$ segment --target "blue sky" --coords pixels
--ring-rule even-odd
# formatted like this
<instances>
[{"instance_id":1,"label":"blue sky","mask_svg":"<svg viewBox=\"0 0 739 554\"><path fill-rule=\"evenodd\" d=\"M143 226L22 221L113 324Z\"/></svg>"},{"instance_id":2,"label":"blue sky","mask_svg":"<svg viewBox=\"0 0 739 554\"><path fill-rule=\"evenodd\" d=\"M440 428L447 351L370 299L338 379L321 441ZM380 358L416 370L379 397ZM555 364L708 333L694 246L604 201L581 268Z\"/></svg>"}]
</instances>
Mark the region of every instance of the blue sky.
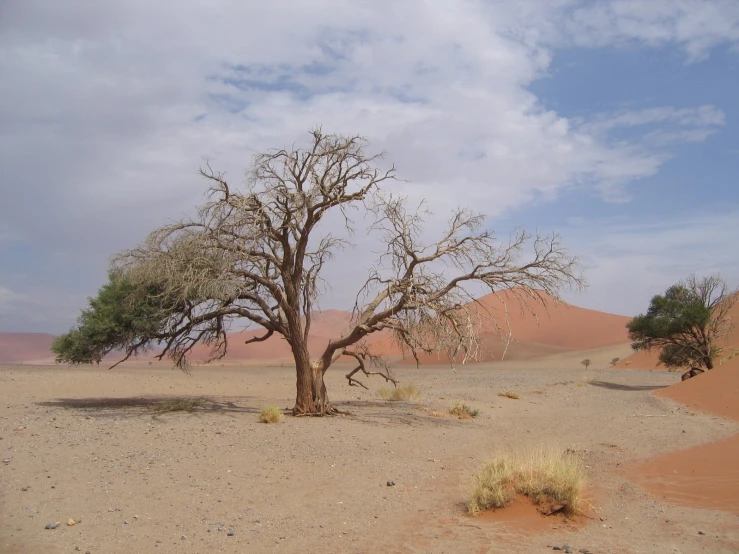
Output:
<instances>
[{"instance_id":1,"label":"blue sky","mask_svg":"<svg viewBox=\"0 0 739 554\"><path fill-rule=\"evenodd\" d=\"M202 200L203 184L194 173L205 158L239 183L253 152L300 142L316 124L330 132L365 134L374 150L384 150L405 182L396 189L414 200L426 198L434 212L429 231L451 205L468 205L489 215L489 225L505 235L512 226L560 232L568 249L580 257L591 287L584 293L565 296L573 304L628 315L645 310L650 297L691 273L722 272L731 286L739 286L739 170L739 3L732 0L531 0L519 1L330 0L232 3L215 1L96 3L74 0L53 4L40 0L8 0L0 9L0 70L4 83L0 106L0 331L64 332L104 280L111 255L140 241L154 228L189 212ZM349 308L370 256L364 242L331 270L332 292L321 302L322 308Z\"/></svg>"}]
</instances>

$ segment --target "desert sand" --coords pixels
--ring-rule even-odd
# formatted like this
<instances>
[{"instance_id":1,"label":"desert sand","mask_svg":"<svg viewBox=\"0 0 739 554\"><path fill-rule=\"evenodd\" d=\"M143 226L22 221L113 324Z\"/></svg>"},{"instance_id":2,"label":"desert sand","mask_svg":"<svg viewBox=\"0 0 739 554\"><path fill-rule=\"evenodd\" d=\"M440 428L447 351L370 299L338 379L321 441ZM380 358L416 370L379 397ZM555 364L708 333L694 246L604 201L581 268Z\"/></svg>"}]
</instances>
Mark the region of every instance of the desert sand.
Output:
<instances>
[{"instance_id":1,"label":"desert sand","mask_svg":"<svg viewBox=\"0 0 739 554\"><path fill-rule=\"evenodd\" d=\"M739 545L739 511L735 504L708 508L698 498L668 499L640 484L634 469L664 455L714 442L724 465L733 464L722 444L739 432L739 422L690 407L665 396L653 394L679 382L679 373L608 369L611 358L628 356L628 343L586 350L566 351L538 359L515 360L457 368L400 366L394 371L401 382L415 382L424 392L419 402L387 402L376 395L380 380L370 380L370 391L347 386L344 368L332 368L326 376L333 403L352 415L316 419L288 417L279 425L258 424L257 412L268 403L290 408L294 400L294 370L279 363L197 367L188 375L162 364L130 363L110 371L101 367L7 366L0 369L0 459L0 513L0 553L87 552L368 552L428 553L455 552L545 552L563 544L597 553L737 552ZM588 471L588 516L578 524L511 512L493 517L468 517L463 511L473 475L483 461L498 452L548 444L580 455ZM432 411L446 411L454 399L462 399L482 412L474 421L432 416ZM208 398L204 405L191 411L157 412L152 408L172 398ZM519 401L497 396L508 389L521 394ZM594 363L587 371L578 363L588 356ZM45 525L58 522L60 527L46 531ZM693 379L695 386L713 373ZM706 487L702 499L714 494Z\"/></svg>"}]
</instances>

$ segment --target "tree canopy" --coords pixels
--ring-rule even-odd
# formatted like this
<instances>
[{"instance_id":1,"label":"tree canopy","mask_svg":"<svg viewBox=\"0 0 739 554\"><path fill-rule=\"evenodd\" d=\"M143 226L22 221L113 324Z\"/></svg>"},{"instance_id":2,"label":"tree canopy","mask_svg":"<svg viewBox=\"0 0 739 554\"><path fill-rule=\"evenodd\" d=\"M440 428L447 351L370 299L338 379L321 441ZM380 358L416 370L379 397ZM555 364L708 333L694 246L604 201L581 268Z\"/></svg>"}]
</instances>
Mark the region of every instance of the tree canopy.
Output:
<instances>
[{"instance_id":1,"label":"tree canopy","mask_svg":"<svg viewBox=\"0 0 739 554\"><path fill-rule=\"evenodd\" d=\"M732 326L729 311L739 297L736 291L729 291L723 278L716 274L701 278L692 275L685 281L669 287L663 295L657 295L652 298L646 314L640 314L627 324L633 350L648 350L659 349L659 362L670 368L701 366L711 370L714 366L713 360L722 353L718 341L727 335Z\"/></svg>"},{"instance_id":2,"label":"tree canopy","mask_svg":"<svg viewBox=\"0 0 739 554\"><path fill-rule=\"evenodd\" d=\"M178 367L186 367L192 348L200 342L211 347L211 360L227 354L229 329L234 321L246 321L264 331L246 342L264 341L277 333L290 345L298 375L295 415L322 415L333 412L322 376L341 355L356 359L357 365L347 376L349 385L364 386L356 374L378 374L394 382L385 362L373 353L364 338L385 329L418 360L418 352L444 351L460 362L475 359L481 350L480 331L488 315L474 299L479 290L507 290L525 307L531 302L544 302L544 293L557 299L562 288L584 286L575 257L566 253L557 235L532 235L520 229L501 240L485 226L485 216L463 208L452 210L447 225L432 238L424 225L427 214L423 206L411 210L406 200L381 189L395 179L395 167L381 169L381 155L366 154L367 141L361 137L326 134L316 129L307 147L273 150L256 155L244 186L239 190L208 165L199 172L208 181L207 202L198 208L197 215L154 230L142 244L115 257L110 282L82 315L78 326L56 342L60 361L99 361L103 352L120 348L128 357L160 343L160 358L169 356ZM359 282L351 325L345 333L332 339L317 359L311 359L307 346L313 313L323 287L322 272L327 261L349 246L356 210L373 221L370 231L383 247L363 284ZM343 225L339 230L323 221L330 212L339 215Z\"/></svg>"}]
</instances>

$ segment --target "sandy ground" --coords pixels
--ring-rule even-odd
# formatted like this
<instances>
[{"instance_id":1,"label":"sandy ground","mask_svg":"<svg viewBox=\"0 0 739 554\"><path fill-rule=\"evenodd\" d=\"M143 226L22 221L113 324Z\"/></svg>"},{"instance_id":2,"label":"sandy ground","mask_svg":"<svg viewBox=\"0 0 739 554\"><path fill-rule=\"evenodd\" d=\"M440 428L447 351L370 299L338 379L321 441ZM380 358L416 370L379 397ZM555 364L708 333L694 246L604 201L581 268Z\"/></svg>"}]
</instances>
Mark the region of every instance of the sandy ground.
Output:
<instances>
[{"instance_id":1,"label":"sandy ground","mask_svg":"<svg viewBox=\"0 0 739 554\"><path fill-rule=\"evenodd\" d=\"M739 552L739 506L729 505L720 510L673 504L644 490L633 478L634 467L655 456L729 438L739 432L738 422L699 412L651 392L679 380L679 374L639 370L585 369L578 362L588 356L598 368L613 357L628 355L628 346L557 355L543 360L485 364L452 371L444 367L396 369L400 381L416 383L425 393L417 404L380 401L374 391L383 384L374 378L370 391L347 387L342 370L332 368L327 381L333 403L354 415L319 419L289 417L280 425L258 424L257 411L270 402L288 409L294 398L294 371L283 367L202 367L187 375L164 366L130 365L114 369L16 366L0 367L0 553L263 552L388 552L411 553L474 552L546 552L563 543L595 553ZM532 528L489 518L471 518L462 513L472 476L481 463L496 452L544 444L575 451L587 465L595 515L578 527L547 519ZM207 405L192 412L156 413L150 406L171 397L209 398ZM433 417L429 410L446 410L454 399L462 399L482 412L472 421ZM497 396L508 389L521 394L519 401ZM45 531L45 524L58 522L59 528ZM70 518L81 522L67 527Z\"/></svg>"}]
</instances>

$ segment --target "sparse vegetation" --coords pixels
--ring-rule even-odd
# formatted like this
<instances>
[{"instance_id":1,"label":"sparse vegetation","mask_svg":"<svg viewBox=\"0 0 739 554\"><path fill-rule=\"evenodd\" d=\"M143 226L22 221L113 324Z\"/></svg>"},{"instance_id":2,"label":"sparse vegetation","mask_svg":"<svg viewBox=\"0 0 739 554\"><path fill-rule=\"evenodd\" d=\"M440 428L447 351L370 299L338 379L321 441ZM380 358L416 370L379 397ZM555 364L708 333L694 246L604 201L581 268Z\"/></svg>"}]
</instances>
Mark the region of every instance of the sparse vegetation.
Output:
<instances>
[{"instance_id":1,"label":"sparse vegetation","mask_svg":"<svg viewBox=\"0 0 739 554\"><path fill-rule=\"evenodd\" d=\"M262 409L260 413L259 420L262 423L272 424L279 423L283 420L283 414L281 409L275 405L268 405Z\"/></svg>"},{"instance_id":2,"label":"sparse vegetation","mask_svg":"<svg viewBox=\"0 0 739 554\"><path fill-rule=\"evenodd\" d=\"M586 371L591 364L592 363L591 360L586 358L579 363L585 367Z\"/></svg>"},{"instance_id":3,"label":"sparse vegetation","mask_svg":"<svg viewBox=\"0 0 739 554\"><path fill-rule=\"evenodd\" d=\"M610 361L611 365L615 367L616 364L620 361L620 357L615 357Z\"/></svg>"},{"instance_id":4,"label":"sparse vegetation","mask_svg":"<svg viewBox=\"0 0 739 554\"><path fill-rule=\"evenodd\" d=\"M449 408L449 413L461 419L471 419L477 417L480 411L469 406L465 403L461 401L457 401Z\"/></svg>"},{"instance_id":5,"label":"sparse vegetation","mask_svg":"<svg viewBox=\"0 0 739 554\"><path fill-rule=\"evenodd\" d=\"M167 412L184 411L192 411L204 406L207 400L204 398L177 398L168 400L155 404L152 408L154 411L163 413Z\"/></svg>"},{"instance_id":6,"label":"sparse vegetation","mask_svg":"<svg viewBox=\"0 0 739 554\"><path fill-rule=\"evenodd\" d=\"M499 396L511 399L520 399L520 395L518 393L510 391L505 391L503 392L499 392L498 395Z\"/></svg>"},{"instance_id":7,"label":"sparse vegetation","mask_svg":"<svg viewBox=\"0 0 739 554\"><path fill-rule=\"evenodd\" d=\"M414 401L419 399L422 395L422 391L412 383L408 383L408 384L391 388L387 387L383 387L378 390L378 395L385 400L396 401Z\"/></svg>"},{"instance_id":8,"label":"sparse vegetation","mask_svg":"<svg viewBox=\"0 0 739 554\"><path fill-rule=\"evenodd\" d=\"M572 454L564 454L552 449L541 449L518 455L500 455L485 463L477 473L473 492L467 504L469 514L476 515L485 510L507 507L519 494L528 497L542 513L551 514L556 512L571 516L579 512L580 499L585 481L584 469L580 460Z\"/></svg>"}]
</instances>

